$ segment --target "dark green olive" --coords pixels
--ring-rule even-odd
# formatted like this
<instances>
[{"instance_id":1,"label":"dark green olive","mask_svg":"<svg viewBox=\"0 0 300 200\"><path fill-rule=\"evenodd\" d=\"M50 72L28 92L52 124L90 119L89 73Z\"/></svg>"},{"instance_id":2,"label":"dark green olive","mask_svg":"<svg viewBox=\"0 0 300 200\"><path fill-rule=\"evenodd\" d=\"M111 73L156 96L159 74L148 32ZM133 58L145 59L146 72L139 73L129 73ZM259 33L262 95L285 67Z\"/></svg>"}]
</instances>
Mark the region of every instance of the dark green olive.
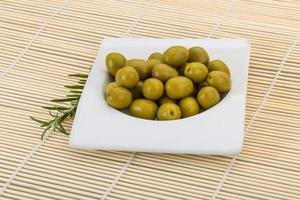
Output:
<instances>
[{"instance_id":1,"label":"dark green olive","mask_svg":"<svg viewBox=\"0 0 300 200\"><path fill-rule=\"evenodd\" d=\"M177 104L171 103L165 103L160 106L157 112L157 119L160 120L173 120L180 119L181 115L181 113L180 109Z\"/></svg>"},{"instance_id":2,"label":"dark green olive","mask_svg":"<svg viewBox=\"0 0 300 200\"><path fill-rule=\"evenodd\" d=\"M184 72L187 64L183 64L185 65L179 67L178 69L179 75L184 76Z\"/></svg>"},{"instance_id":3,"label":"dark green olive","mask_svg":"<svg viewBox=\"0 0 300 200\"><path fill-rule=\"evenodd\" d=\"M162 82L166 82L169 79L175 76L178 76L178 71L172 67L166 64L160 63L154 66L152 70L152 77L156 78L162 81Z\"/></svg>"},{"instance_id":4,"label":"dark green olive","mask_svg":"<svg viewBox=\"0 0 300 200\"><path fill-rule=\"evenodd\" d=\"M120 86L126 87L127 88L131 88L135 87L139 80L139 75L137 71L133 67L129 66L126 66L118 70L115 77L116 79L116 83Z\"/></svg>"},{"instance_id":5,"label":"dark green olive","mask_svg":"<svg viewBox=\"0 0 300 200\"><path fill-rule=\"evenodd\" d=\"M158 100L159 105L161 105L167 103L172 103L177 104L177 100L169 98L169 97L165 95Z\"/></svg>"},{"instance_id":6,"label":"dark green olive","mask_svg":"<svg viewBox=\"0 0 300 200\"><path fill-rule=\"evenodd\" d=\"M208 73L208 70L205 65L199 62L191 62L193 63L189 63L186 65L184 73L186 77L190 78L193 82L198 83L203 82L205 80Z\"/></svg>"},{"instance_id":7,"label":"dark green olive","mask_svg":"<svg viewBox=\"0 0 300 200\"><path fill-rule=\"evenodd\" d=\"M130 114L135 117L146 119L154 120L156 117L158 107L156 103L150 100L144 99L138 99L133 101L129 108Z\"/></svg>"},{"instance_id":8,"label":"dark green olive","mask_svg":"<svg viewBox=\"0 0 300 200\"><path fill-rule=\"evenodd\" d=\"M164 86L162 82L158 79L154 78L150 78L146 80L145 79L142 89L143 93L144 97L145 97L150 100L156 100L160 98L163 95L164 91Z\"/></svg>"},{"instance_id":9,"label":"dark green olive","mask_svg":"<svg viewBox=\"0 0 300 200\"><path fill-rule=\"evenodd\" d=\"M162 63L163 61L163 55L162 54L158 52L156 52L152 53L149 57L148 60L152 59L156 59L161 61Z\"/></svg>"},{"instance_id":10,"label":"dark green olive","mask_svg":"<svg viewBox=\"0 0 300 200\"><path fill-rule=\"evenodd\" d=\"M195 115L199 113L200 109L200 107L196 99L197 98L191 97L186 97L179 102L179 106L181 111L181 115L183 118Z\"/></svg>"},{"instance_id":11,"label":"dark green olive","mask_svg":"<svg viewBox=\"0 0 300 200\"><path fill-rule=\"evenodd\" d=\"M106 94L106 100L109 105L117 109L124 109L128 107L131 104L132 100L132 96L131 92L127 89L123 87L117 86L111 89L109 93Z\"/></svg>"},{"instance_id":12,"label":"dark green olive","mask_svg":"<svg viewBox=\"0 0 300 200\"><path fill-rule=\"evenodd\" d=\"M189 79L183 76L176 76L171 78L166 82L165 87L167 96L173 99L180 99L189 96L192 92L194 88L193 86L193 82Z\"/></svg>"},{"instance_id":13,"label":"dark green olive","mask_svg":"<svg viewBox=\"0 0 300 200\"><path fill-rule=\"evenodd\" d=\"M142 93L143 82L141 81L139 81L134 88L131 89L132 95L134 100L135 99L143 98L143 91Z\"/></svg>"},{"instance_id":14,"label":"dark green olive","mask_svg":"<svg viewBox=\"0 0 300 200\"><path fill-rule=\"evenodd\" d=\"M120 53L112 52L113 53L109 53L106 57L106 64L107 70L111 75L115 76L115 75L120 68L124 67L126 62L126 58L121 54Z\"/></svg>"},{"instance_id":15,"label":"dark green olive","mask_svg":"<svg viewBox=\"0 0 300 200\"><path fill-rule=\"evenodd\" d=\"M212 107L217 104L220 100L220 97L218 92L215 88L210 86L206 86L206 87L201 88L197 96L197 100L201 107L205 108L203 109L208 109Z\"/></svg>"},{"instance_id":16,"label":"dark green olive","mask_svg":"<svg viewBox=\"0 0 300 200\"><path fill-rule=\"evenodd\" d=\"M205 80L204 82L202 82L197 85L197 89L199 90L204 87L208 86L208 84Z\"/></svg>"},{"instance_id":17,"label":"dark green olive","mask_svg":"<svg viewBox=\"0 0 300 200\"><path fill-rule=\"evenodd\" d=\"M218 92L228 92L230 90L231 86L231 82L230 78L225 72L219 71L210 71L212 72L208 73L207 79L207 83L211 86L212 86L217 89Z\"/></svg>"},{"instance_id":18,"label":"dark green olive","mask_svg":"<svg viewBox=\"0 0 300 200\"><path fill-rule=\"evenodd\" d=\"M156 59L150 59L146 61L147 67L147 68L151 69L151 74L152 72L152 70L155 65L161 63L161 61Z\"/></svg>"},{"instance_id":19,"label":"dark green olive","mask_svg":"<svg viewBox=\"0 0 300 200\"><path fill-rule=\"evenodd\" d=\"M140 80L144 80L150 77L151 75L152 70L152 66L148 65L147 64L145 60L141 59L130 59L132 60L127 60L126 65L126 66L130 66L134 67L137 71L139 75L140 79Z\"/></svg>"},{"instance_id":20,"label":"dark green olive","mask_svg":"<svg viewBox=\"0 0 300 200\"><path fill-rule=\"evenodd\" d=\"M110 93L111 89L119 85L115 82L109 82L111 83L107 84L105 92L106 94Z\"/></svg>"},{"instance_id":21,"label":"dark green olive","mask_svg":"<svg viewBox=\"0 0 300 200\"><path fill-rule=\"evenodd\" d=\"M214 60L210 62L209 63L207 66L208 70L211 71L221 71L225 72L229 77L230 75L230 71L227 65L221 60L217 59L218 60Z\"/></svg>"},{"instance_id":22,"label":"dark green olive","mask_svg":"<svg viewBox=\"0 0 300 200\"><path fill-rule=\"evenodd\" d=\"M172 46L165 51L163 55L164 57L164 63L165 63L175 68L177 68L183 65L187 62L189 56L189 52L185 47L181 46Z\"/></svg>"},{"instance_id":23,"label":"dark green olive","mask_svg":"<svg viewBox=\"0 0 300 200\"><path fill-rule=\"evenodd\" d=\"M189 50L189 57L188 62L200 62L205 65L207 65L209 61L209 57L207 52L201 47L191 47Z\"/></svg>"}]
</instances>

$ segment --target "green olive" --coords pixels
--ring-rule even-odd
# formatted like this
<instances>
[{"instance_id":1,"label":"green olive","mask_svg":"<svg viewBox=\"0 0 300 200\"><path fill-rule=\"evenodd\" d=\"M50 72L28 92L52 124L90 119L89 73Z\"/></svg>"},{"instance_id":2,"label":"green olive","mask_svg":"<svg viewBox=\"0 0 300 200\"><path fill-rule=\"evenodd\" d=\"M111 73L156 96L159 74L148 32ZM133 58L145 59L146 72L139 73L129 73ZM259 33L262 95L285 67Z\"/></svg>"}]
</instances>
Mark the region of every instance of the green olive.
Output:
<instances>
[{"instance_id":1,"label":"green olive","mask_svg":"<svg viewBox=\"0 0 300 200\"><path fill-rule=\"evenodd\" d=\"M158 79L154 78L150 78L146 80L145 79L142 89L143 95L148 99L152 100L156 100L160 98L163 95L164 91L164 86L162 82Z\"/></svg>"},{"instance_id":2,"label":"green olive","mask_svg":"<svg viewBox=\"0 0 300 200\"><path fill-rule=\"evenodd\" d=\"M147 68L151 69L151 73L152 73L153 67L157 64L161 63L161 61L156 59L150 59L146 61L147 67Z\"/></svg>"},{"instance_id":3,"label":"green olive","mask_svg":"<svg viewBox=\"0 0 300 200\"><path fill-rule=\"evenodd\" d=\"M163 55L164 57L164 63L165 63L175 68L177 68L183 65L187 62L189 56L189 52L185 47L181 46L172 46L165 51Z\"/></svg>"},{"instance_id":4,"label":"green olive","mask_svg":"<svg viewBox=\"0 0 300 200\"><path fill-rule=\"evenodd\" d=\"M162 81L162 82L166 82L169 79L175 76L178 76L178 71L172 67L166 64L160 63L154 66L152 70L152 77L156 78Z\"/></svg>"},{"instance_id":5,"label":"green olive","mask_svg":"<svg viewBox=\"0 0 300 200\"><path fill-rule=\"evenodd\" d=\"M180 119L181 115L181 113L180 109L177 104L171 103L165 103L160 106L157 112L157 119L160 120L173 120Z\"/></svg>"},{"instance_id":6,"label":"green olive","mask_svg":"<svg viewBox=\"0 0 300 200\"><path fill-rule=\"evenodd\" d=\"M165 95L158 100L159 105L161 105L167 103L172 103L176 104L177 102L177 100L169 98L169 97Z\"/></svg>"},{"instance_id":7,"label":"green olive","mask_svg":"<svg viewBox=\"0 0 300 200\"><path fill-rule=\"evenodd\" d=\"M208 70L211 71L221 71L225 72L229 77L230 75L230 71L227 65L221 60L217 59L218 60L214 60L210 62L209 63L207 66Z\"/></svg>"},{"instance_id":8,"label":"green olive","mask_svg":"<svg viewBox=\"0 0 300 200\"><path fill-rule=\"evenodd\" d=\"M189 96L192 92L194 88L193 86L193 82L189 79L183 76L176 76L171 78L166 82L165 87L167 96L173 99L180 99Z\"/></svg>"},{"instance_id":9,"label":"green olive","mask_svg":"<svg viewBox=\"0 0 300 200\"><path fill-rule=\"evenodd\" d=\"M156 103L150 100L144 99L138 99L133 101L129 108L129 111L132 116L140 118L154 120L156 117L158 107Z\"/></svg>"},{"instance_id":10,"label":"green olive","mask_svg":"<svg viewBox=\"0 0 300 200\"><path fill-rule=\"evenodd\" d=\"M143 98L142 88L143 86L143 82L141 81L139 81L134 88L131 89L132 95L134 100L135 99Z\"/></svg>"},{"instance_id":11,"label":"green olive","mask_svg":"<svg viewBox=\"0 0 300 200\"><path fill-rule=\"evenodd\" d=\"M181 111L181 115L183 118L195 115L199 113L200 109L200 107L196 99L197 98L191 97L186 97L179 102L179 106Z\"/></svg>"},{"instance_id":12,"label":"green olive","mask_svg":"<svg viewBox=\"0 0 300 200\"><path fill-rule=\"evenodd\" d=\"M201 107L205 108L203 109L208 109L212 107L217 104L220 100L220 97L218 92L215 88L210 86L206 86L206 87L201 88L197 96L197 100Z\"/></svg>"},{"instance_id":13,"label":"green olive","mask_svg":"<svg viewBox=\"0 0 300 200\"><path fill-rule=\"evenodd\" d=\"M196 96L197 96L199 89L198 91L197 85L193 85L193 90L191 94L191 96L195 97Z\"/></svg>"},{"instance_id":14,"label":"green olive","mask_svg":"<svg viewBox=\"0 0 300 200\"><path fill-rule=\"evenodd\" d=\"M120 86L122 86L128 88L133 88L138 83L139 79L139 75L137 71L133 67L129 66L126 66L118 70L115 77L116 79L116 83Z\"/></svg>"},{"instance_id":15,"label":"green olive","mask_svg":"<svg viewBox=\"0 0 300 200\"><path fill-rule=\"evenodd\" d=\"M189 50L189 57L188 62L200 62L205 65L207 65L209 61L209 56L207 52L201 47L191 47Z\"/></svg>"},{"instance_id":16,"label":"green olive","mask_svg":"<svg viewBox=\"0 0 300 200\"><path fill-rule=\"evenodd\" d=\"M107 84L105 93L107 94L111 92L111 89L119 85L115 82L109 82L111 83Z\"/></svg>"},{"instance_id":17,"label":"green olive","mask_svg":"<svg viewBox=\"0 0 300 200\"><path fill-rule=\"evenodd\" d=\"M205 65L199 62L191 62L193 63L189 63L186 65L184 73L186 77L190 78L193 82L198 83L199 83L205 80L208 73L208 70Z\"/></svg>"},{"instance_id":18,"label":"green olive","mask_svg":"<svg viewBox=\"0 0 300 200\"><path fill-rule=\"evenodd\" d=\"M149 57L148 60L152 59L156 59L161 61L162 63L163 61L163 55L162 54L158 52L156 52L152 53Z\"/></svg>"},{"instance_id":19,"label":"green olive","mask_svg":"<svg viewBox=\"0 0 300 200\"><path fill-rule=\"evenodd\" d=\"M140 80L144 80L150 77L151 75L152 70L152 66L148 65L147 64L145 60L141 59L130 59L132 60L127 60L126 65L126 66L130 66L134 67L137 71L139 75L140 79Z\"/></svg>"},{"instance_id":20,"label":"green olive","mask_svg":"<svg viewBox=\"0 0 300 200\"><path fill-rule=\"evenodd\" d=\"M128 107L131 104L132 100L132 96L131 92L127 89L123 87L117 86L111 89L109 93L106 94L106 100L109 105L117 109L124 109Z\"/></svg>"},{"instance_id":21,"label":"green olive","mask_svg":"<svg viewBox=\"0 0 300 200\"><path fill-rule=\"evenodd\" d=\"M115 75L120 68L124 67L126 62L126 58L121 54L120 53L112 52L113 53L109 53L106 57L106 64L107 70L111 75L115 76Z\"/></svg>"},{"instance_id":22,"label":"green olive","mask_svg":"<svg viewBox=\"0 0 300 200\"><path fill-rule=\"evenodd\" d=\"M211 86L215 87L216 88L218 92L228 92L230 90L231 86L231 82L230 78L225 72L219 71L213 71L209 73L208 74L207 79L207 83Z\"/></svg>"}]
</instances>

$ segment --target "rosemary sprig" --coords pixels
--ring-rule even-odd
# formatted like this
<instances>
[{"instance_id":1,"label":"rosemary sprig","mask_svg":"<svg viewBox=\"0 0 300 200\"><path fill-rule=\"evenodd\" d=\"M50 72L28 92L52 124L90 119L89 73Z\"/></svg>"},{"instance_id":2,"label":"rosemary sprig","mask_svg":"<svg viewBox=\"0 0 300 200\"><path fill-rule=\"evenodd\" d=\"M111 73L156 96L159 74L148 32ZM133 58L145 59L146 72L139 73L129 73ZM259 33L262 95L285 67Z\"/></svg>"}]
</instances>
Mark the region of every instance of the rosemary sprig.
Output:
<instances>
[{"instance_id":1,"label":"rosemary sprig","mask_svg":"<svg viewBox=\"0 0 300 200\"><path fill-rule=\"evenodd\" d=\"M62 133L66 135L70 135L69 134L65 129L63 125L64 121L69 118L73 118L76 112L77 106L83 90L86 80L88 76L87 74L71 74L67 76L78 78L79 79L76 85L65 85L64 87L70 89L68 94L67 94L65 98L57 99L52 99L51 102L58 103L64 103L62 102L68 103L68 105L62 106L58 105L50 106L43 106L42 108L48 110L49 114L52 118L48 121L41 120L31 116L30 117L32 120L40 124L40 128L41 127L45 128L41 136L42 140L47 132L48 131L53 130L57 130Z\"/></svg>"}]
</instances>

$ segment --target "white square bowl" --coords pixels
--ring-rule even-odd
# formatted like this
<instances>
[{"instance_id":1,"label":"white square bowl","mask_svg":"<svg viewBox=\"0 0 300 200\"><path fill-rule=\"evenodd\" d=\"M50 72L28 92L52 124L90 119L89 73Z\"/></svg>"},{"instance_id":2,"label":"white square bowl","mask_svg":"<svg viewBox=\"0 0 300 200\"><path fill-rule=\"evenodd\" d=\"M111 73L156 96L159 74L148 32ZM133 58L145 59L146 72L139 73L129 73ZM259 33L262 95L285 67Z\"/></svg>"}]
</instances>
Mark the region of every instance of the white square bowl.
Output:
<instances>
[{"instance_id":1,"label":"white square bowl","mask_svg":"<svg viewBox=\"0 0 300 200\"><path fill-rule=\"evenodd\" d=\"M96 60L92 68L81 97L77 110L73 125L70 141L71 147L89 149L151 152L172 153L181 153L215 155L233 155L240 152L243 143L244 129L245 104L246 98L248 69L250 53L250 45L247 40L227 39L151 39L119 38L111 38L103 40ZM150 53L157 51L162 52L171 45L182 45L188 48L192 46L203 46L207 51L211 59L222 59L227 63L231 71L232 87L230 91L227 95L219 104L208 110L195 116L179 120L171 121L154 121L135 118L121 112L107 105L105 101L104 94L105 87L109 79L106 71L105 58L107 54L114 51L119 52L126 56L128 59L139 58L147 59Z\"/></svg>"}]
</instances>

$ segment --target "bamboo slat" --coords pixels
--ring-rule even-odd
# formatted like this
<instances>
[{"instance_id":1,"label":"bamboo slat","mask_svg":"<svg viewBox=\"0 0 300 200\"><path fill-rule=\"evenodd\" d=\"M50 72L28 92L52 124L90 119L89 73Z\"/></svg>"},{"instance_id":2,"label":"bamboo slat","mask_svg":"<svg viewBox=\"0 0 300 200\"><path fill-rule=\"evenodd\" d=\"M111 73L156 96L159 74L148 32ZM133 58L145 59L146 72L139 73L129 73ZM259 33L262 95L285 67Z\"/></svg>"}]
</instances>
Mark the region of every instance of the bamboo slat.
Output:
<instances>
[{"instance_id":1,"label":"bamboo slat","mask_svg":"<svg viewBox=\"0 0 300 200\"><path fill-rule=\"evenodd\" d=\"M219 0L215 1L203 0L179 1L163 0L136 1L126 0L91 0L20 1L6 0L0 2L0 199L11 200L43 199L69 200L73 199L130 200L134 199L147 200L194 200L198 199L223 200L239 199L244 200L291 200L300 199L300 114L300 2L295 0ZM68 137L52 131L43 142L39 137L42 131L28 116L35 116L42 119L49 119L48 113L39 107L49 104L49 99L56 97L63 97L67 91L62 85L74 83L72 79L65 75L72 73L87 73L95 58L102 38L120 36L162 38L248 38L251 42L251 59L249 71L247 102L245 121L245 139L242 152L234 157L158 154L124 152L86 151L70 149L68 145ZM68 120L65 128L70 131L73 120Z\"/></svg>"}]
</instances>

